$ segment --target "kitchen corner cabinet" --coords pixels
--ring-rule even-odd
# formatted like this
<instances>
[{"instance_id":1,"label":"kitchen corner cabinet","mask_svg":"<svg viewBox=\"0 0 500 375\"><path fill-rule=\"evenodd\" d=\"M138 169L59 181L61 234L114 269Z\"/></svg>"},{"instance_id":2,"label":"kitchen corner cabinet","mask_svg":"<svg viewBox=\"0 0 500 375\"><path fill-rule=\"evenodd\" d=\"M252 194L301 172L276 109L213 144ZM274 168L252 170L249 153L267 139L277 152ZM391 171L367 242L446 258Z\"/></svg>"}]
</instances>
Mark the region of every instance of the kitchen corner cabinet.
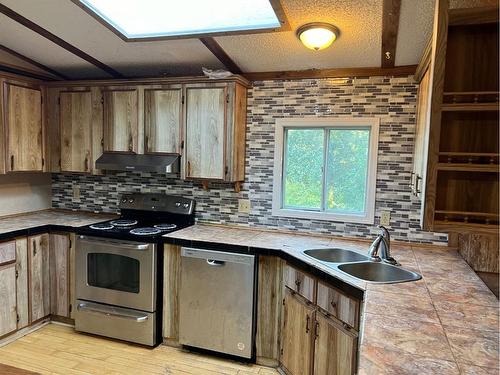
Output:
<instances>
[{"instance_id":1,"label":"kitchen corner cabinet","mask_svg":"<svg viewBox=\"0 0 500 375\"><path fill-rule=\"evenodd\" d=\"M61 171L68 172L90 172L92 168L92 97L91 91L69 91L67 92L61 92L59 98L59 114L60 124L61 146L60 165Z\"/></svg>"},{"instance_id":2,"label":"kitchen corner cabinet","mask_svg":"<svg viewBox=\"0 0 500 375\"><path fill-rule=\"evenodd\" d=\"M104 152L116 152L139 153L139 99L138 88L133 88L106 88L103 92L103 105L104 121L103 125L104 135Z\"/></svg>"},{"instance_id":3,"label":"kitchen corner cabinet","mask_svg":"<svg viewBox=\"0 0 500 375\"><path fill-rule=\"evenodd\" d=\"M281 350L280 363L288 375L348 375L356 373L356 366L360 305L359 300L346 294L287 264L283 271L283 281L285 292L285 296L283 300L283 319L281 337Z\"/></svg>"},{"instance_id":4,"label":"kitchen corner cabinet","mask_svg":"<svg viewBox=\"0 0 500 375\"><path fill-rule=\"evenodd\" d=\"M246 88L239 83L231 82L229 83L217 83L191 84L185 85L185 111L184 134L184 178L189 179L195 179L232 182L244 181L245 130L246 126Z\"/></svg>"},{"instance_id":5,"label":"kitchen corner cabinet","mask_svg":"<svg viewBox=\"0 0 500 375\"><path fill-rule=\"evenodd\" d=\"M30 272L30 285L30 321L35 322L49 315L50 313L50 276L49 253L49 234L39 235L28 237L28 260Z\"/></svg>"},{"instance_id":6,"label":"kitchen corner cabinet","mask_svg":"<svg viewBox=\"0 0 500 375\"><path fill-rule=\"evenodd\" d=\"M181 153L181 144L180 140L181 136L182 102L182 90L181 85L173 85L168 87L156 89L144 89L144 153L160 153L164 154Z\"/></svg>"},{"instance_id":7,"label":"kitchen corner cabinet","mask_svg":"<svg viewBox=\"0 0 500 375\"><path fill-rule=\"evenodd\" d=\"M4 110L5 127L4 125L6 156L6 172L40 172L44 170L43 126L42 94L42 90L40 86L32 84L9 81L3 83Z\"/></svg>"}]
</instances>

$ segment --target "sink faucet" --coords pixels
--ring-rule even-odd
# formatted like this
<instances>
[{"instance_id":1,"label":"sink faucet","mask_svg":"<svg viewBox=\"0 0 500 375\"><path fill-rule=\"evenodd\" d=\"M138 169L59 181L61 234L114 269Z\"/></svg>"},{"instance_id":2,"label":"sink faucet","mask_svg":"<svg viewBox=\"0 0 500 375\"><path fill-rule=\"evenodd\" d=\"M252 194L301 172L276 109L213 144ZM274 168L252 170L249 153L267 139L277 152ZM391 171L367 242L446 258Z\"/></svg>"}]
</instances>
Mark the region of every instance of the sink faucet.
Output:
<instances>
[{"instance_id":1,"label":"sink faucet","mask_svg":"<svg viewBox=\"0 0 500 375\"><path fill-rule=\"evenodd\" d=\"M390 255L390 235L388 231L385 227L380 225L379 228L381 229L382 233L378 235L371 245L368 251L368 255L371 261L376 262L382 261L389 264L398 266L400 264Z\"/></svg>"}]
</instances>

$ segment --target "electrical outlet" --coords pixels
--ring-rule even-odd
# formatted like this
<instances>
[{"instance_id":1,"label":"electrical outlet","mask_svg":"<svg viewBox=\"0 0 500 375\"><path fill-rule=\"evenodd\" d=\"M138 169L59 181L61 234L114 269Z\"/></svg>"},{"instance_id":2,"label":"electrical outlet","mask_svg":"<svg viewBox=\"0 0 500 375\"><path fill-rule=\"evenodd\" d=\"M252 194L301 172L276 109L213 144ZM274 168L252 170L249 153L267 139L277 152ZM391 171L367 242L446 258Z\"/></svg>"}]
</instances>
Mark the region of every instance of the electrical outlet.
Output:
<instances>
[{"instance_id":1,"label":"electrical outlet","mask_svg":"<svg viewBox=\"0 0 500 375\"><path fill-rule=\"evenodd\" d=\"M250 211L250 200L246 199L239 199L238 204L238 211L242 213L249 213Z\"/></svg>"},{"instance_id":2,"label":"electrical outlet","mask_svg":"<svg viewBox=\"0 0 500 375\"><path fill-rule=\"evenodd\" d=\"M390 211L382 211L381 214L380 221L380 225L385 226L390 226L390 222L391 216Z\"/></svg>"},{"instance_id":3,"label":"electrical outlet","mask_svg":"<svg viewBox=\"0 0 500 375\"><path fill-rule=\"evenodd\" d=\"M73 199L75 200L79 200L80 198L80 187L77 185L73 185Z\"/></svg>"}]
</instances>

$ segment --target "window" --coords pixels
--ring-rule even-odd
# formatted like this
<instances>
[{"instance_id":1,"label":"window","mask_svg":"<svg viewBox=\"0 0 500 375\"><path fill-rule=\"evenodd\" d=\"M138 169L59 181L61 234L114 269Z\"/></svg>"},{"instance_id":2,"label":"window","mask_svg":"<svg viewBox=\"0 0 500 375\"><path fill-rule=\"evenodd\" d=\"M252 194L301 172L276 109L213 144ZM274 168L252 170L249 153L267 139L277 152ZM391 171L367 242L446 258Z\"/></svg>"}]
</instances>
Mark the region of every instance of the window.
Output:
<instances>
[{"instance_id":1,"label":"window","mask_svg":"<svg viewBox=\"0 0 500 375\"><path fill-rule=\"evenodd\" d=\"M79 0L93 14L102 19L125 39L135 39L161 37L176 37L190 35L279 28L281 24L269 0L141 0Z\"/></svg>"},{"instance_id":2,"label":"window","mask_svg":"<svg viewBox=\"0 0 500 375\"><path fill-rule=\"evenodd\" d=\"M373 118L359 119L278 119L276 125L275 163L274 174L273 215L291 217L365 223L373 223L374 215L379 121Z\"/></svg>"}]
</instances>

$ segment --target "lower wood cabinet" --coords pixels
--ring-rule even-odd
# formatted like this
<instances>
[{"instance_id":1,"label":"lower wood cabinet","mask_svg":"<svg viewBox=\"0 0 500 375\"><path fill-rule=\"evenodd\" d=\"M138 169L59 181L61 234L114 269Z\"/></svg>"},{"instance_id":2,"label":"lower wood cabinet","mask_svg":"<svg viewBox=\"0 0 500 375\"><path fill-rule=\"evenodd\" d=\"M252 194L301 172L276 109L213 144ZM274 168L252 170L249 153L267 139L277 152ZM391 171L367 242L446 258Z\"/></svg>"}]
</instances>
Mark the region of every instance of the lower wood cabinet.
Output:
<instances>
[{"instance_id":1,"label":"lower wood cabinet","mask_svg":"<svg viewBox=\"0 0 500 375\"><path fill-rule=\"evenodd\" d=\"M16 272L15 263L11 263L0 267L0 337L16 330L17 328L16 294Z\"/></svg>"},{"instance_id":2,"label":"lower wood cabinet","mask_svg":"<svg viewBox=\"0 0 500 375\"><path fill-rule=\"evenodd\" d=\"M29 291L28 276L29 272L28 265L28 239L25 237L23 238L16 239L16 273L17 277L16 281L17 299L17 316L18 320L17 325L17 329L21 329L26 327L30 324L29 301Z\"/></svg>"},{"instance_id":3,"label":"lower wood cabinet","mask_svg":"<svg viewBox=\"0 0 500 375\"><path fill-rule=\"evenodd\" d=\"M314 375L349 375L355 373L357 343L357 339L356 335L348 331L342 329L338 323L326 317L318 311L315 318L315 338L314 361Z\"/></svg>"},{"instance_id":4,"label":"lower wood cabinet","mask_svg":"<svg viewBox=\"0 0 500 375\"><path fill-rule=\"evenodd\" d=\"M39 235L28 237L28 255L30 274L29 282L30 292L30 321L33 322L40 320L50 314L50 286L49 251L49 234Z\"/></svg>"},{"instance_id":5,"label":"lower wood cabinet","mask_svg":"<svg viewBox=\"0 0 500 375\"><path fill-rule=\"evenodd\" d=\"M50 314L69 318L70 314L70 244L71 243L69 234L50 234Z\"/></svg>"},{"instance_id":6,"label":"lower wood cabinet","mask_svg":"<svg viewBox=\"0 0 500 375\"><path fill-rule=\"evenodd\" d=\"M315 315L315 310L314 306L307 303L288 289L286 288L284 302L284 313L282 339L281 358L281 364L290 375L307 375L312 373L313 337L313 330Z\"/></svg>"}]
</instances>

